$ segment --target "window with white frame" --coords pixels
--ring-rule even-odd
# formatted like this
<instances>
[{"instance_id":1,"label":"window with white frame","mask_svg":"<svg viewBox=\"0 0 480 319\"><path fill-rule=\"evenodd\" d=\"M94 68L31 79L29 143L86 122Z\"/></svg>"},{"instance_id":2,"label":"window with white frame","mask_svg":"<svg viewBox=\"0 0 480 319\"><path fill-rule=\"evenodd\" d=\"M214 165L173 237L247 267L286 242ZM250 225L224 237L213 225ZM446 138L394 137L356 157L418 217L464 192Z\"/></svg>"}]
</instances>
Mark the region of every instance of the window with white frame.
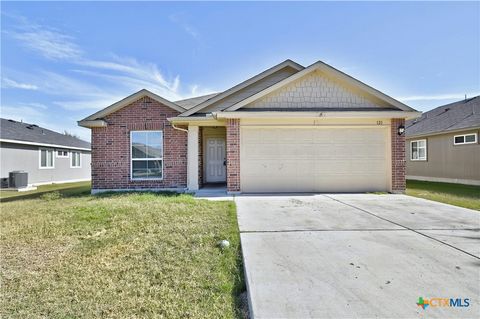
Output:
<instances>
[{"instance_id":1,"label":"window with white frame","mask_svg":"<svg viewBox=\"0 0 480 319\"><path fill-rule=\"evenodd\" d=\"M468 134L458 135L454 136L454 145L470 144L474 144L477 143L477 133L472 133Z\"/></svg>"},{"instance_id":2,"label":"window with white frame","mask_svg":"<svg viewBox=\"0 0 480 319\"><path fill-rule=\"evenodd\" d=\"M414 161L426 161L427 159L427 142L424 138L424 140L419 140L411 141L410 146L410 153L411 155L410 159Z\"/></svg>"},{"instance_id":3,"label":"window with white frame","mask_svg":"<svg viewBox=\"0 0 480 319\"><path fill-rule=\"evenodd\" d=\"M131 131L130 135L131 157L131 179L163 179L163 131Z\"/></svg>"},{"instance_id":4,"label":"window with white frame","mask_svg":"<svg viewBox=\"0 0 480 319\"><path fill-rule=\"evenodd\" d=\"M64 150L57 150L57 158L67 158L68 156L68 151Z\"/></svg>"},{"instance_id":5,"label":"window with white frame","mask_svg":"<svg viewBox=\"0 0 480 319\"><path fill-rule=\"evenodd\" d=\"M72 150L71 155L71 167L74 168L80 168L81 166L81 153L79 152L73 152Z\"/></svg>"},{"instance_id":6,"label":"window with white frame","mask_svg":"<svg viewBox=\"0 0 480 319\"><path fill-rule=\"evenodd\" d=\"M40 168L43 169L54 168L54 150L48 149L40 149L40 153L39 164Z\"/></svg>"}]
</instances>

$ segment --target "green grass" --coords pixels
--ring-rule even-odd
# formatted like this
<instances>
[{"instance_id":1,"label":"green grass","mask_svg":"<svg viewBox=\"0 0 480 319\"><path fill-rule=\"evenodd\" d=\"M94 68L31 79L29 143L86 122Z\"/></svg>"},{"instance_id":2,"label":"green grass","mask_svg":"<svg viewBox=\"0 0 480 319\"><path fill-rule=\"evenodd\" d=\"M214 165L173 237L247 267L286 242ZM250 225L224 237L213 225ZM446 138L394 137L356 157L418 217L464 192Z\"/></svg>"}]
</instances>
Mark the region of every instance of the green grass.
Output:
<instances>
[{"instance_id":1,"label":"green grass","mask_svg":"<svg viewBox=\"0 0 480 319\"><path fill-rule=\"evenodd\" d=\"M434 182L408 180L406 194L409 195L436 201L467 208L476 210L480 210L480 186Z\"/></svg>"},{"instance_id":2,"label":"green grass","mask_svg":"<svg viewBox=\"0 0 480 319\"><path fill-rule=\"evenodd\" d=\"M233 318L241 316L239 309L239 295L244 289L239 238L234 203L227 201L215 201L197 200L187 195L162 195L150 193L111 194L92 196L81 190L67 194L56 192L46 193L37 198L0 203L1 213L0 243L1 253L1 286L0 317L8 318ZM216 245L220 239L229 239L231 247L223 251Z\"/></svg>"},{"instance_id":3,"label":"green grass","mask_svg":"<svg viewBox=\"0 0 480 319\"><path fill-rule=\"evenodd\" d=\"M59 191L62 195L79 194L85 194L90 192L91 184L89 180L84 182L69 183L57 184L53 184L38 186L37 190L22 192L7 190L0 190L0 202L22 199L39 197L43 194L49 192L55 191Z\"/></svg>"}]
</instances>

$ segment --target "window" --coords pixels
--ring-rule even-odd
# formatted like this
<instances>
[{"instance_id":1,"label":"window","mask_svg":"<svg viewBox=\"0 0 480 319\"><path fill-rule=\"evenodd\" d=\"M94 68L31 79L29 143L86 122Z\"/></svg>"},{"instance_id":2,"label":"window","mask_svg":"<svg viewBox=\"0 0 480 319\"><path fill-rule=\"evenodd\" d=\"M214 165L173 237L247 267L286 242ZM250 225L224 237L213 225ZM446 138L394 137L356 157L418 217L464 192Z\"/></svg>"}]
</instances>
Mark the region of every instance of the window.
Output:
<instances>
[{"instance_id":1,"label":"window","mask_svg":"<svg viewBox=\"0 0 480 319\"><path fill-rule=\"evenodd\" d=\"M54 151L49 149L40 149L40 160L39 158L40 169L45 169L54 168Z\"/></svg>"},{"instance_id":2,"label":"window","mask_svg":"<svg viewBox=\"0 0 480 319\"><path fill-rule=\"evenodd\" d=\"M454 145L470 144L474 144L477 143L477 133L473 133L469 134L459 135L454 136Z\"/></svg>"},{"instance_id":3,"label":"window","mask_svg":"<svg viewBox=\"0 0 480 319\"><path fill-rule=\"evenodd\" d=\"M71 152L71 168L80 168L81 166L81 153L79 152Z\"/></svg>"},{"instance_id":4,"label":"window","mask_svg":"<svg viewBox=\"0 0 480 319\"><path fill-rule=\"evenodd\" d=\"M421 140L411 141L410 148L411 160L414 161L426 161L427 159L427 142L424 138L424 140Z\"/></svg>"},{"instance_id":5,"label":"window","mask_svg":"<svg viewBox=\"0 0 480 319\"><path fill-rule=\"evenodd\" d=\"M132 131L130 136L131 148L131 179L163 179L163 131Z\"/></svg>"},{"instance_id":6,"label":"window","mask_svg":"<svg viewBox=\"0 0 480 319\"><path fill-rule=\"evenodd\" d=\"M64 158L68 157L68 151L64 150L57 150L57 158Z\"/></svg>"}]
</instances>

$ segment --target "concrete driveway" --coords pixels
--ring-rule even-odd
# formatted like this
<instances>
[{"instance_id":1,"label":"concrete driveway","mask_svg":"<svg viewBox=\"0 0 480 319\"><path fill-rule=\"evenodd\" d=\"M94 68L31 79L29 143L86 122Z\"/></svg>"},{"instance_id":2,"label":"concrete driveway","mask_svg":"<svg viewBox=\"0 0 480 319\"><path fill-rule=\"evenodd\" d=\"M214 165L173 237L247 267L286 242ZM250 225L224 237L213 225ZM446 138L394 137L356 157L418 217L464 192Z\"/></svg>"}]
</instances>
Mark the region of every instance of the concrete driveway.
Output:
<instances>
[{"instance_id":1,"label":"concrete driveway","mask_svg":"<svg viewBox=\"0 0 480 319\"><path fill-rule=\"evenodd\" d=\"M402 195L336 194L331 195L279 196L237 196L236 201L251 314L256 318L404 318L435 317L454 318L462 317L480 318L480 212ZM469 298L470 307L434 307L435 303L424 310L416 304L419 298Z\"/></svg>"}]
</instances>

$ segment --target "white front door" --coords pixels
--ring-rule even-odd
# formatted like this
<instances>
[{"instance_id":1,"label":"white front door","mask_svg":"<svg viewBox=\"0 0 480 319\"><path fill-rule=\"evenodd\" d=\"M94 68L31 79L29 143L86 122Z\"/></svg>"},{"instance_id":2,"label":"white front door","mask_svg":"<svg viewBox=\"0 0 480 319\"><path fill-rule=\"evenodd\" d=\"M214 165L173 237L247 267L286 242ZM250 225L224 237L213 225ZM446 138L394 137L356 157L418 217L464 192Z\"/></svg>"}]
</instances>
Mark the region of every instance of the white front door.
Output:
<instances>
[{"instance_id":1,"label":"white front door","mask_svg":"<svg viewBox=\"0 0 480 319\"><path fill-rule=\"evenodd\" d=\"M226 168L225 164L226 156L226 149L225 138L221 137L208 137L206 140L206 171L205 182L226 182Z\"/></svg>"}]
</instances>

